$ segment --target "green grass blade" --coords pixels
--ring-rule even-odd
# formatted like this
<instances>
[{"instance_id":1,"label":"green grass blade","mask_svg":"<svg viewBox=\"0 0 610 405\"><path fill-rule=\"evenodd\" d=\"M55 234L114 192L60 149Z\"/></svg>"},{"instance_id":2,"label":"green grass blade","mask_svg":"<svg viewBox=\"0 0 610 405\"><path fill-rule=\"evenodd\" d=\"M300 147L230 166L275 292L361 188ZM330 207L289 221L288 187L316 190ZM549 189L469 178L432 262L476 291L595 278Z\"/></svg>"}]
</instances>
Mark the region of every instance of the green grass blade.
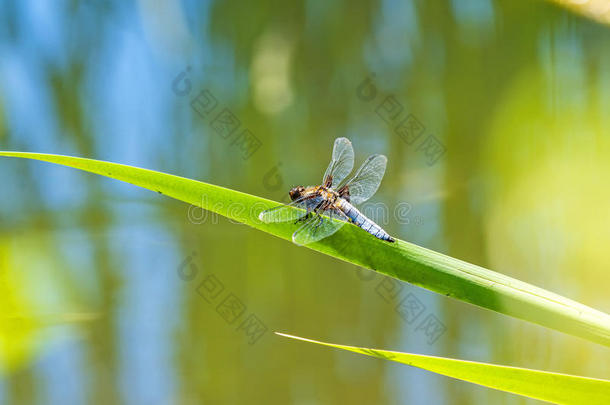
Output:
<instances>
[{"instance_id":1,"label":"green grass blade","mask_svg":"<svg viewBox=\"0 0 610 405\"><path fill-rule=\"evenodd\" d=\"M332 236L307 246L312 249L343 260L472 304L610 346L610 317L606 314L540 288L466 262L397 239L396 243L390 243L379 240L353 225L346 225ZM10 156L50 162L98 174L130 183L206 209L290 241L293 232L297 226L291 223L281 223L265 224L258 220L258 215L262 210L277 206L277 202L221 187L193 180L158 172L109 162L66 156L18 152L0 152L0 156Z\"/></svg>"},{"instance_id":2,"label":"green grass blade","mask_svg":"<svg viewBox=\"0 0 610 405\"><path fill-rule=\"evenodd\" d=\"M594 405L610 404L610 381L571 375L528 369L439 357L366 348L327 343L276 332L276 334L286 337L299 340L354 352L387 360L398 362L430 371L439 374L496 389L537 399L562 404L583 404Z\"/></svg>"}]
</instances>

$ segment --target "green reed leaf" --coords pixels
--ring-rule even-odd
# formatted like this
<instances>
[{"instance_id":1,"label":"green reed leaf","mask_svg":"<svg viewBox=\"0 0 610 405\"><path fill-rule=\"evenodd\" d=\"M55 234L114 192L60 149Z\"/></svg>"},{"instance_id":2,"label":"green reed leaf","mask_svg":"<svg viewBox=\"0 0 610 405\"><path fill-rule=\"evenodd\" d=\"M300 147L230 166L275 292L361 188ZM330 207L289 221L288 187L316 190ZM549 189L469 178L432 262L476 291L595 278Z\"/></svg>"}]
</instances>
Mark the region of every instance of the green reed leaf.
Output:
<instances>
[{"instance_id":1,"label":"green reed leaf","mask_svg":"<svg viewBox=\"0 0 610 405\"><path fill-rule=\"evenodd\" d=\"M475 305L600 343L610 347L610 316L579 303L518 280L492 271L398 239L395 243L382 242L354 225L347 225L331 236L306 247L334 257ZM290 223L263 223L257 218L261 211L276 206L277 202L214 185L155 171L103 161L67 156L19 152L0 152L0 156L20 157L54 163L94 173L136 185L211 211L289 241L297 225Z\"/></svg>"},{"instance_id":2,"label":"green reed leaf","mask_svg":"<svg viewBox=\"0 0 610 405\"><path fill-rule=\"evenodd\" d=\"M276 332L280 336L354 352L386 360L394 361L423 369L439 374L488 387L541 400L562 404L577 404L600 405L610 404L610 380L605 380L536 370L432 356L350 346L328 343Z\"/></svg>"}]
</instances>

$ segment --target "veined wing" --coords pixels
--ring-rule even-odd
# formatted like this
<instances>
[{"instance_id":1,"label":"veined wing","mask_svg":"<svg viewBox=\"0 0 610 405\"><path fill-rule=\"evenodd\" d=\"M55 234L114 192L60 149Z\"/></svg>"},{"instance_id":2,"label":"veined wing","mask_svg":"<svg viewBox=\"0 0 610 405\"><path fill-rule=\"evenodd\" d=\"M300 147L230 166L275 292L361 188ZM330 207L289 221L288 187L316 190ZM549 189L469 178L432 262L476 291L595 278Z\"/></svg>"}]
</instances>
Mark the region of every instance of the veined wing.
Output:
<instances>
[{"instance_id":1,"label":"veined wing","mask_svg":"<svg viewBox=\"0 0 610 405\"><path fill-rule=\"evenodd\" d=\"M354 163L354 151L351 143L346 137L342 137L335 140L333 149L332 158L323 178L323 184L329 187L336 188L352 171Z\"/></svg>"},{"instance_id":2,"label":"veined wing","mask_svg":"<svg viewBox=\"0 0 610 405\"><path fill-rule=\"evenodd\" d=\"M368 157L356 173L352 179L347 182L345 187L348 187L351 204L360 204L367 200L374 195L378 188L384 175L387 163L387 158L383 155L374 154Z\"/></svg>"},{"instance_id":3,"label":"veined wing","mask_svg":"<svg viewBox=\"0 0 610 405\"><path fill-rule=\"evenodd\" d=\"M344 218L338 213L330 210L321 215L313 213L311 217L306 220L304 224L293 233L292 238L293 242L298 245L304 245L315 242L332 235L342 227L346 223Z\"/></svg>"},{"instance_id":4,"label":"veined wing","mask_svg":"<svg viewBox=\"0 0 610 405\"><path fill-rule=\"evenodd\" d=\"M267 210L262 211L259 215L259 220L265 223L285 222L294 221L303 217L307 212L308 203L311 198L307 197L303 197L284 205L280 205Z\"/></svg>"}]
</instances>

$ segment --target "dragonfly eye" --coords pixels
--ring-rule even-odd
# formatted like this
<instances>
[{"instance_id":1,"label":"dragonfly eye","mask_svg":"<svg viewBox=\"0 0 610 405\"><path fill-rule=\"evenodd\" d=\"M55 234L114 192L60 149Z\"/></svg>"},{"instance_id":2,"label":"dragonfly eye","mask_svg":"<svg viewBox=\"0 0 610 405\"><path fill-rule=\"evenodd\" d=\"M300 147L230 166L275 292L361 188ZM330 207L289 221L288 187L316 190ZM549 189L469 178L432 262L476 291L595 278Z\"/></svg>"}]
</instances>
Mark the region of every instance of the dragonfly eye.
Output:
<instances>
[{"instance_id":1,"label":"dragonfly eye","mask_svg":"<svg viewBox=\"0 0 610 405\"><path fill-rule=\"evenodd\" d=\"M296 199L300 198L304 190L304 187L300 186L292 188L289 192L289 194L292 201L296 200Z\"/></svg>"}]
</instances>

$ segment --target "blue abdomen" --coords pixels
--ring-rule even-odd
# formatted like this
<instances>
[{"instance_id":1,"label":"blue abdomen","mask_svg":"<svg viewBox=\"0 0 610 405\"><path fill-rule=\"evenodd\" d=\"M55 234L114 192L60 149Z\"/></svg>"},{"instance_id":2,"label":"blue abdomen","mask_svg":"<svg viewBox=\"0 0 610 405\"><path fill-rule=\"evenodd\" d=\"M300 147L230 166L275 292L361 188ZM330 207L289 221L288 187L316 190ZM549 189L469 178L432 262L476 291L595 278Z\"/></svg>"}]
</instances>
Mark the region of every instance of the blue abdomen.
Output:
<instances>
[{"instance_id":1,"label":"blue abdomen","mask_svg":"<svg viewBox=\"0 0 610 405\"><path fill-rule=\"evenodd\" d=\"M380 239L392 242L394 242L394 239L378 225L368 218L361 213L361 212L348 202L344 200L341 205L344 213L350 220L353 223L374 236Z\"/></svg>"}]
</instances>

